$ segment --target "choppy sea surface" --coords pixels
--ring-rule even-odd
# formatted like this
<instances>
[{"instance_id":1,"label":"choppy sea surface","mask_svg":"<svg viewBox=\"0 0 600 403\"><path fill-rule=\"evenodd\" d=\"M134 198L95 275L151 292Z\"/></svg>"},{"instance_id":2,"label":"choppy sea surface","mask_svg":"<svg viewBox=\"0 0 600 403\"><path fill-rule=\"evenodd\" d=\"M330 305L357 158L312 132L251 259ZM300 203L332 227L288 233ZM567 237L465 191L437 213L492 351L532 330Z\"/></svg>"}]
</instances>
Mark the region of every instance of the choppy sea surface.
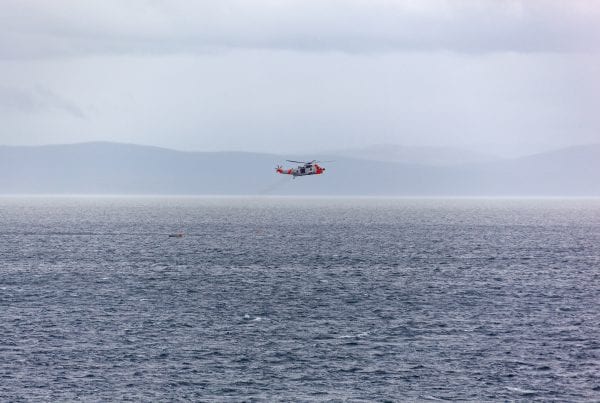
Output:
<instances>
[{"instance_id":1,"label":"choppy sea surface","mask_svg":"<svg viewBox=\"0 0 600 403\"><path fill-rule=\"evenodd\" d=\"M600 401L600 200L471 200L256 198L32 198L0 197L0 401L220 400L224 401L281 400L394 401L449 400Z\"/></svg>"}]
</instances>

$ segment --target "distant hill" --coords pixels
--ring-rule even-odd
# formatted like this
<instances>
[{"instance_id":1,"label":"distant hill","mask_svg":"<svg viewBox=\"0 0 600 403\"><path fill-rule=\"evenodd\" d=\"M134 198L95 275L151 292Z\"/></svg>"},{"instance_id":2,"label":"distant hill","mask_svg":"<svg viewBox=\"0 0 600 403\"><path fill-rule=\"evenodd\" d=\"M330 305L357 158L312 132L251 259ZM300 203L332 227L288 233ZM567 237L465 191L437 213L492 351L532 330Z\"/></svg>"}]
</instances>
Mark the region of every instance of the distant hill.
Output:
<instances>
[{"instance_id":1,"label":"distant hill","mask_svg":"<svg viewBox=\"0 0 600 403\"><path fill-rule=\"evenodd\" d=\"M437 166L448 166L472 163L492 162L500 160L499 157L489 154L480 153L460 148L452 147L428 146L403 146L391 144L382 144L365 147L345 149L330 152L330 154L344 157L351 158L389 162L396 162L410 164L417 164Z\"/></svg>"},{"instance_id":2,"label":"distant hill","mask_svg":"<svg viewBox=\"0 0 600 403\"><path fill-rule=\"evenodd\" d=\"M156 194L223 195L271 194L284 195L385 195L408 196L600 196L600 145L579 146L515 159L476 162L447 166L350 158L340 155L329 155L336 161L327 165L326 175L296 178L275 174L274 167L290 156L237 152L184 152L161 148L118 143L82 143L84 144L39 146L0 146L0 194Z\"/></svg>"}]
</instances>

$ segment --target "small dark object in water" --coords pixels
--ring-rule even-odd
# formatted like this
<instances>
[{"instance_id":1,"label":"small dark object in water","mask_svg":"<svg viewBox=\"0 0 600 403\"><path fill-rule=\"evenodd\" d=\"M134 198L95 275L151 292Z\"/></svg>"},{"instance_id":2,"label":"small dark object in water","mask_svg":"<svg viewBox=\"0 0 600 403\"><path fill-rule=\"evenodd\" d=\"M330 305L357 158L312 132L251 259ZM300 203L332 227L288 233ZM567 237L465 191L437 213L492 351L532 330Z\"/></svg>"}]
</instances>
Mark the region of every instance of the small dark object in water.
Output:
<instances>
[{"instance_id":1,"label":"small dark object in water","mask_svg":"<svg viewBox=\"0 0 600 403\"><path fill-rule=\"evenodd\" d=\"M181 238L183 237L183 233L177 233L175 234L169 234L169 237L174 238Z\"/></svg>"}]
</instances>

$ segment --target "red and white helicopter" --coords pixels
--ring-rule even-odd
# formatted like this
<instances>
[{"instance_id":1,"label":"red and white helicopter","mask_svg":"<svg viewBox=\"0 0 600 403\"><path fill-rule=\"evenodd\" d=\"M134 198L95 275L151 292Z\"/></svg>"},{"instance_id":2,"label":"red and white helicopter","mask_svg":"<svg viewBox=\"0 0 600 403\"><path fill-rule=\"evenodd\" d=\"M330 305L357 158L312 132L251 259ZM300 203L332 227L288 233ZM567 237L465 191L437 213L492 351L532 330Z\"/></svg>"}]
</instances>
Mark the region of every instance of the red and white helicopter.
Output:
<instances>
[{"instance_id":1,"label":"red and white helicopter","mask_svg":"<svg viewBox=\"0 0 600 403\"><path fill-rule=\"evenodd\" d=\"M309 162L300 161L286 160L288 162L303 164L295 168L284 169L280 166L277 166L275 169L277 173L282 174L292 175L294 179L296 176L316 175L323 174L326 169L317 164L320 162L333 162L331 161L318 161L314 160Z\"/></svg>"}]
</instances>

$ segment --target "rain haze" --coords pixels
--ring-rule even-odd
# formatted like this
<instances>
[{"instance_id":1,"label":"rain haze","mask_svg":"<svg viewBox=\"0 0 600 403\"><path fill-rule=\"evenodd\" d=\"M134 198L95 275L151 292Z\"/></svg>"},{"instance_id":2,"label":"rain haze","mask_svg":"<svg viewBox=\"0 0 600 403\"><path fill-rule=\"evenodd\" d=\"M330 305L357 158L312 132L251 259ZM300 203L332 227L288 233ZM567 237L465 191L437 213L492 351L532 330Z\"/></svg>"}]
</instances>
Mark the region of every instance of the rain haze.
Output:
<instances>
[{"instance_id":1,"label":"rain haze","mask_svg":"<svg viewBox=\"0 0 600 403\"><path fill-rule=\"evenodd\" d=\"M223 1L207 2L157 1L52 1L3 1L0 7L0 145L34 145L104 141L151 145L190 151L243 151L296 154L381 145L456 147L503 157L510 157L600 141L600 5L594 1L251 1Z\"/></svg>"}]
</instances>

